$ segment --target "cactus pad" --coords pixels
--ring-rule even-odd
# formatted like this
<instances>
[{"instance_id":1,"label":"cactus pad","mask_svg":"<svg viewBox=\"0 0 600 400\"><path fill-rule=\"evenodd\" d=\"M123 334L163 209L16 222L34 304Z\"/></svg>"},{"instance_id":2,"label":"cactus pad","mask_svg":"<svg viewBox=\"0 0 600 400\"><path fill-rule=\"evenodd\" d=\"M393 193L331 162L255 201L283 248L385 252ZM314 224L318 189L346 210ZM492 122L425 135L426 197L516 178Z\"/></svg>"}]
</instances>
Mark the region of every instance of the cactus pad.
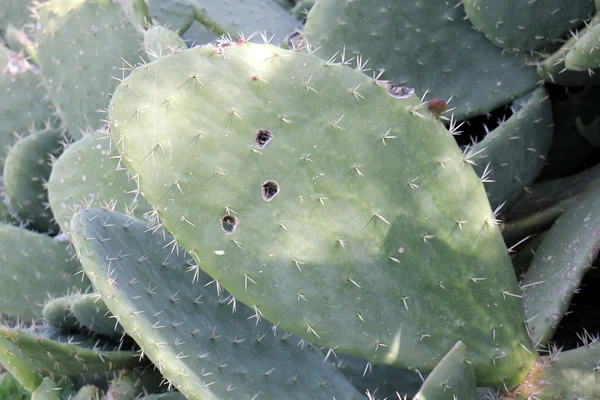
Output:
<instances>
[{"instance_id":1,"label":"cactus pad","mask_svg":"<svg viewBox=\"0 0 600 400\"><path fill-rule=\"evenodd\" d=\"M64 138L61 131L54 129L51 129L32 133L18 141L10 151L5 162L4 177L5 190L8 197L17 214L34 229L43 232L57 232L58 228L54 222L52 213L49 207L46 186L54 161L63 151L62 142Z\"/></svg>"},{"instance_id":2,"label":"cactus pad","mask_svg":"<svg viewBox=\"0 0 600 400\"><path fill-rule=\"evenodd\" d=\"M72 236L87 274L104 297L109 308L167 379L189 399L212 399L225 398L250 399L260 393L267 398L306 399L357 399L361 397L358 393L333 366L323 362L322 355L297 346L297 341L290 335L272 329L256 311L236 303L233 298L220 290L217 283L179 255L169 249L172 237L149 233L144 223L135 221L124 215L96 209L80 211L72 221ZM87 240L91 237L111 240Z\"/></svg>"},{"instance_id":3,"label":"cactus pad","mask_svg":"<svg viewBox=\"0 0 600 400\"><path fill-rule=\"evenodd\" d=\"M304 32L304 36L314 49L320 46L319 54L326 59L345 49L346 61L360 53L363 58L356 58L358 68L371 75L371 71L386 68L382 78L415 88L420 97L427 91L433 96L448 100L453 95L452 105L457 118L483 114L535 89L537 78L534 68L526 67L524 57L507 54L488 40L483 34L476 32L465 18L463 8L457 2L437 1L400 1L392 2L385 0L370 1L367 7L363 2L339 0L316 1L308 17Z\"/></svg>"},{"instance_id":4,"label":"cactus pad","mask_svg":"<svg viewBox=\"0 0 600 400\"><path fill-rule=\"evenodd\" d=\"M283 50L270 45L244 43L227 48L206 45L155 60L149 69L137 68L115 92L110 108L111 133L126 165L139 176L142 190L177 241L193 255L197 263L243 303L257 308L267 319L308 340L379 363L430 370L459 339L468 345L482 383L515 383L523 372L517 367L534 362L525 349L531 346L520 318L523 314L510 261L480 180L461 153L451 134L435 119L419 114L421 104L409 88L379 83L348 67L327 63L310 54Z\"/></svg>"},{"instance_id":5,"label":"cactus pad","mask_svg":"<svg viewBox=\"0 0 600 400\"><path fill-rule=\"evenodd\" d=\"M102 125L101 120L106 117L99 111L105 108L112 90L119 83L112 77L121 78L123 73L120 69L127 66L126 61L132 64L139 61L138 55L141 48L141 35L126 17L123 8L117 2L102 0L53 0L39 4L37 11L39 15L39 27L36 31L36 40L39 45L37 56L50 97L57 108L68 128L70 135L77 138L89 129L97 129Z\"/></svg>"}]
</instances>

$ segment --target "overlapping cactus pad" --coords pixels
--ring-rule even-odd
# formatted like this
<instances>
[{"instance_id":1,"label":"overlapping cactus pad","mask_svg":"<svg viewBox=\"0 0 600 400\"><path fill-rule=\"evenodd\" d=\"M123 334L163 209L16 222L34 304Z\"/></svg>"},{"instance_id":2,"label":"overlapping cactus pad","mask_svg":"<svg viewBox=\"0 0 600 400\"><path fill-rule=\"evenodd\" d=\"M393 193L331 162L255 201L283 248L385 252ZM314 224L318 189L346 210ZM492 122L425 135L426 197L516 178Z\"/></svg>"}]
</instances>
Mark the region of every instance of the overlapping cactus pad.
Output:
<instances>
[{"instance_id":1,"label":"overlapping cactus pad","mask_svg":"<svg viewBox=\"0 0 600 400\"><path fill-rule=\"evenodd\" d=\"M193 255L198 265L240 300L274 323L306 339L380 363L430 370L459 339L469 348L480 384L515 385L535 361L523 322L523 312L511 263L481 182L447 130L423 108L411 89L379 82L348 66L325 61L303 51L289 51L270 46L240 42L185 50L136 69L115 92L109 109L112 139L132 173L139 174L141 189L177 242Z\"/></svg>"}]
</instances>

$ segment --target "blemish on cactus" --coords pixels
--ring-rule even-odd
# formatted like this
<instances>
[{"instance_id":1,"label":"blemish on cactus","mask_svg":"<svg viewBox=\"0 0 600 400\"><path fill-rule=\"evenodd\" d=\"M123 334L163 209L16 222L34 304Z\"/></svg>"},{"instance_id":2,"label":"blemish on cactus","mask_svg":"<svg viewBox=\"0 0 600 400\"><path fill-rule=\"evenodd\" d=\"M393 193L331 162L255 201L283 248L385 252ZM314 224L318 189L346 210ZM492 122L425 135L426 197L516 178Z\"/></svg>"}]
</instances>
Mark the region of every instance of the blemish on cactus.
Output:
<instances>
[{"instance_id":1,"label":"blemish on cactus","mask_svg":"<svg viewBox=\"0 0 600 400\"><path fill-rule=\"evenodd\" d=\"M273 135L271 131L269 130L265 130L261 129L256 132L255 145L260 149L264 149L269 142L273 139Z\"/></svg>"},{"instance_id":2,"label":"blemish on cactus","mask_svg":"<svg viewBox=\"0 0 600 400\"><path fill-rule=\"evenodd\" d=\"M428 109L430 113L433 117L438 118L446 112L447 108L447 104L445 100L438 98L434 98L428 102Z\"/></svg>"},{"instance_id":3,"label":"blemish on cactus","mask_svg":"<svg viewBox=\"0 0 600 400\"><path fill-rule=\"evenodd\" d=\"M274 181L267 181L262 184L262 195L264 200L268 202L272 201L273 199L280 191L279 185Z\"/></svg>"},{"instance_id":4,"label":"blemish on cactus","mask_svg":"<svg viewBox=\"0 0 600 400\"><path fill-rule=\"evenodd\" d=\"M227 215L228 216L224 216L221 220L221 225L223 230L228 234L229 234L233 233L236 229L238 225L239 221L238 220L235 216Z\"/></svg>"},{"instance_id":5,"label":"blemish on cactus","mask_svg":"<svg viewBox=\"0 0 600 400\"><path fill-rule=\"evenodd\" d=\"M416 89L403 86L397 85L391 83L387 83L387 89L389 94L393 97L397 99L404 99L409 98L413 96L415 92L415 90Z\"/></svg>"}]
</instances>

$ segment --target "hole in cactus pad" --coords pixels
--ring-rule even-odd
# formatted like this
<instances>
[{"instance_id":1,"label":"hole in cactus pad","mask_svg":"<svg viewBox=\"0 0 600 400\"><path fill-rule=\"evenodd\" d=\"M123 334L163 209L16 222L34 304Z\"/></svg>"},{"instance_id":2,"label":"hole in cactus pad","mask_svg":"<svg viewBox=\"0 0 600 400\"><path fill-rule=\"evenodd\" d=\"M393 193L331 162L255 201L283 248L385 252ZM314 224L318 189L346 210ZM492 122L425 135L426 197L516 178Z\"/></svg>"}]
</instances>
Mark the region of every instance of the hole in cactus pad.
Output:
<instances>
[{"instance_id":1,"label":"hole in cactus pad","mask_svg":"<svg viewBox=\"0 0 600 400\"><path fill-rule=\"evenodd\" d=\"M416 89L389 83L388 82L387 87L388 93L393 97L397 99L403 99L408 98L414 95Z\"/></svg>"},{"instance_id":2,"label":"hole in cactus pad","mask_svg":"<svg viewBox=\"0 0 600 400\"><path fill-rule=\"evenodd\" d=\"M268 130L263 130L261 129L256 132L255 142L256 146L260 149L264 149L266 146L273 138L272 132Z\"/></svg>"},{"instance_id":3,"label":"hole in cactus pad","mask_svg":"<svg viewBox=\"0 0 600 400\"><path fill-rule=\"evenodd\" d=\"M236 217L229 215L225 216L221 219L221 225L223 230L228 234L230 234L234 232L237 227L238 223L238 219Z\"/></svg>"},{"instance_id":4,"label":"hole in cactus pad","mask_svg":"<svg viewBox=\"0 0 600 400\"><path fill-rule=\"evenodd\" d=\"M262 194L263 198L265 201L269 202L279 193L280 189L278 184L274 181L267 181L262 184Z\"/></svg>"}]
</instances>

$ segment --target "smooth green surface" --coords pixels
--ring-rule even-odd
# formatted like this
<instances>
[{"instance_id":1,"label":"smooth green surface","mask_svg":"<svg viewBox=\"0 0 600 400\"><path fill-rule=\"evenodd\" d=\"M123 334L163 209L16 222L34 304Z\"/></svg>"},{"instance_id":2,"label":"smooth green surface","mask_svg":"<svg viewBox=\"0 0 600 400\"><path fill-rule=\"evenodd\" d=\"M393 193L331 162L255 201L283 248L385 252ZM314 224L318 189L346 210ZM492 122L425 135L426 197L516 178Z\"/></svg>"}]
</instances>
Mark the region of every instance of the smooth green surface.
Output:
<instances>
[{"instance_id":1,"label":"smooth green surface","mask_svg":"<svg viewBox=\"0 0 600 400\"><path fill-rule=\"evenodd\" d=\"M453 99L451 104L458 119L486 113L523 95L535 88L538 79L534 68L526 66L524 57L507 53L492 43L482 34L475 31L469 21L464 18L464 11L458 2L417 0L411 1L398 1L380 0L370 1L368 7L361 1L324 0L316 2L311 10L303 34L313 48L321 47L317 54L326 60L345 49L347 61L361 53L363 63L368 59L366 74L371 75L375 71L385 67L385 72L381 78L395 83L414 87L419 97L427 91L431 98ZM350 65L356 65L356 57ZM339 53L336 61L341 62Z\"/></svg>"},{"instance_id":2,"label":"smooth green surface","mask_svg":"<svg viewBox=\"0 0 600 400\"><path fill-rule=\"evenodd\" d=\"M46 185L55 159L59 157L64 148L62 143L65 139L61 130L50 129L33 133L19 140L11 149L7 157L3 174L5 191L17 214L33 229L42 232L56 233L58 228L53 219L53 214L49 207Z\"/></svg>"},{"instance_id":3,"label":"smooth green surface","mask_svg":"<svg viewBox=\"0 0 600 400\"><path fill-rule=\"evenodd\" d=\"M181 37L188 46L189 47L206 44L218 40L218 35L211 29L206 27L199 22L195 20L189 28Z\"/></svg>"},{"instance_id":4,"label":"smooth green surface","mask_svg":"<svg viewBox=\"0 0 600 400\"><path fill-rule=\"evenodd\" d=\"M137 193L137 185L136 181L123 164L119 162L117 149L111 145L110 140L106 134L101 132L96 132L87 135L67 148L55 164L49 179L48 188L49 201L56 220L63 232L68 232L71 217L80 209L91 207L104 207L126 213L132 213L136 216L140 217L151 209L141 194Z\"/></svg>"},{"instance_id":5,"label":"smooth green surface","mask_svg":"<svg viewBox=\"0 0 600 400\"><path fill-rule=\"evenodd\" d=\"M573 294L578 288L585 273L590 267L600 248L600 188L596 188L586 193L582 201L568 209L558 218L537 251L534 259L523 280L523 287L527 287L525 291L525 308L530 334L535 343L547 344L568 308Z\"/></svg>"},{"instance_id":6,"label":"smooth green surface","mask_svg":"<svg viewBox=\"0 0 600 400\"><path fill-rule=\"evenodd\" d=\"M189 0L148 0L147 2L150 14L155 24L159 24L181 34L187 31L192 24L196 17L195 9Z\"/></svg>"},{"instance_id":7,"label":"smooth green surface","mask_svg":"<svg viewBox=\"0 0 600 400\"><path fill-rule=\"evenodd\" d=\"M491 132L481 141L470 148L467 153L476 154L473 160L476 164L475 169L481 177L488 170L487 180L493 181L485 184L491 206L495 208L503 204L507 210L523 192L524 188L532 184L539 174L544 166L547 154L552 143L553 131L552 106L548 93L545 89L541 88L515 101L512 106L513 115Z\"/></svg>"},{"instance_id":8,"label":"smooth green surface","mask_svg":"<svg viewBox=\"0 0 600 400\"><path fill-rule=\"evenodd\" d=\"M243 303L257 307L266 319L307 340L379 363L430 370L458 339L467 342L482 383L515 385L525 371L519 368L534 361L523 348L531 346L522 323L523 312L518 293L512 266L481 182L462 155L452 135L437 120L412 114L420 100L414 96L399 100L359 71L340 65L327 65L311 54L284 50L268 45L245 44L227 49L221 58L213 55L222 48L198 47L165 57L135 71L115 92L110 108L111 134L130 172L139 174L142 191L181 246L193 253L197 263ZM271 179L282 189L272 201L264 201L261 186ZM270 129L274 138L261 150L255 143L257 130ZM240 222L232 235L225 232L220 220L226 217Z\"/></svg>"},{"instance_id":9,"label":"smooth green surface","mask_svg":"<svg viewBox=\"0 0 600 400\"><path fill-rule=\"evenodd\" d=\"M530 51L538 49L560 39L579 26L595 12L594 0L537 0L532 1L514 0L463 0L465 11L471 23L488 38L497 45L504 48L517 51Z\"/></svg>"},{"instance_id":10,"label":"smooth green surface","mask_svg":"<svg viewBox=\"0 0 600 400\"><path fill-rule=\"evenodd\" d=\"M45 377L40 385L36 390L32 392L31 400L63 400L62 390L56 383L52 378Z\"/></svg>"},{"instance_id":11,"label":"smooth green surface","mask_svg":"<svg viewBox=\"0 0 600 400\"><path fill-rule=\"evenodd\" d=\"M429 375L419 391L412 400L477 400L477 386L473 367L468 358L467 353L467 349L462 342L458 342L444 357Z\"/></svg>"},{"instance_id":12,"label":"smooth green surface","mask_svg":"<svg viewBox=\"0 0 600 400\"><path fill-rule=\"evenodd\" d=\"M131 220L126 215L95 209L81 211L72 222L72 235L76 249L91 256L82 258L85 270L115 316L167 379L189 399L209 400L227 398L250 399L259 394L265 398L308 399L358 399L363 398L333 366L323 362L322 354L305 346L297 346L299 339L280 331L272 331L272 325L265 321L256 320L256 311L235 302L220 288L216 290L214 280L192 266L194 262L185 257L182 251L172 252L169 245L172 239L169 235L153 234L143 222ZM87 240L92 237L99 240Z\"/></svg>"},{"instance_id":13,"label":"smooth green surface","mask_svg":"<svg viewBox=\"0 0 600 400\"><path fill-rule=\"evenodd\" d=\"M40 4L38 12L40 16L35 38L38 45L38 58L47 90L60 115L67 126L70 135L75 138L80 138L84 133L101 127L106 116L102 112L106 107L112 91L119 81L113 78L122 78L126 71L120 70L141 61L138 56L142 40L141 35L127 18L121 5L115 2L103 0L53 0Z\"/></svg>"},{"instance_id":14,"label":"smooth green surface","mask_svg":"<svg viewBox=\"0 0 600 400\"><path fill-rule=\"evenodd\" d=\"M9 225L0 225L0 315L17 318L22 322L34 320L42 316L42 308L49 296L62 296L69 292L87 287L90 283L80 274L74 275L81 270L81 266L67 250L67 245L54 240L47 236Z\"/></svg>"},{"instance_id":15,"label":"smooth green surface","mask_svg":"<svg viewBox=\"0 0 600 400\"><path fill-rule=\"evenodd\" d=\"M0 93L1 97L0 104L0 174L3 169L7 148L15 142L14 133L25 134L33 124L35 128L41 128L50 117L52 112L49 103L44 99L45 91L40 85L39 69L27 61L25 57L0 45Z\"/></svg>"}]
</instances>

